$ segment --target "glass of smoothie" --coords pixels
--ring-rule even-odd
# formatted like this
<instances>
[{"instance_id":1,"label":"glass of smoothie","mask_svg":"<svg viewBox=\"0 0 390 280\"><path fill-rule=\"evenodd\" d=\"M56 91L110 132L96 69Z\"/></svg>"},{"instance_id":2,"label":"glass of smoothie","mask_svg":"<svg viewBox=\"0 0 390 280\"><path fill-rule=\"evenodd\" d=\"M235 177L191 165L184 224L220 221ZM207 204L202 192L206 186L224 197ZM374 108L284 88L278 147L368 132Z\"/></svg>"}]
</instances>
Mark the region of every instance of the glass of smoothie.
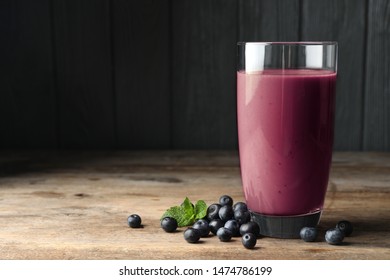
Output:
<instances>
[{"instance_id":1,"label":"glass of smoothie","mask_svg":"<svg viewBox=\"0 0 390 280\"><path fill-rule=\"evenodd\" d=\"M237 91L237 113L240 165L244 196L253 220L259 224L262 235L283 238L298 238L301 229L306 226L315 227L319 222L323 207L328 181L332 155L334 129L335 91L337 68L337 42L239 42L238 48Z\"/></svg>"}]
</instances>

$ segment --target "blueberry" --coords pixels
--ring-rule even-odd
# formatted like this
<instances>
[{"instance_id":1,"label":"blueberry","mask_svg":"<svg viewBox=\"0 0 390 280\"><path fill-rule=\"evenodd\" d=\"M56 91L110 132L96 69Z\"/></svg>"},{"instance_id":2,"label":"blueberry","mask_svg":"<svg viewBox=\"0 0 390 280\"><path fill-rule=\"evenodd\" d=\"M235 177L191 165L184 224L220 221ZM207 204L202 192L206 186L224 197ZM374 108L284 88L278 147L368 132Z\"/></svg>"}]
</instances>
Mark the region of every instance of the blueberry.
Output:
<instances>
[{"instance_id":1,"label":"blueberry","mask_svg":"<svg viewBox=\"0 0 390 280\"><path fill-rule=\"evenodd\" d=\"M177 229L178 225L177 220L171 217L166 217L161 220L161 227L162 227L164 231L169 232L173 232Z\"/></svg>"},{"instance_id":2,"label":"blueberry","mask_svg":"<svg viewBox=\"0 0 390 280\"><path fill-rule=\"evenodd\" d=\"M326 231L325 238L326 242L332 245L337 245L341 244L344 238L344 233L340 230L337 228L333 228L335 229L330 229Z\"/></svg>"},{"instance_id":3,"label":"blueberry","mask_svg":"<svg viewBox=\"0 0 390 280\"><path fill-rule=\"evenodd\" d=\"M141 217L139 215L135 214L131 214L127 219L127 224L128 222L129 227L134 228L140 228L141 226Z\"/></svg>"},{"instance_id":4,"label":"blueberry","mask_svg":"<svg viewBox=\"0 0 390 280\"><path fill-rule=\"evenodd\" d=\"M246 203L242 202L238 202L233 205L233 210L235 211L240 210L244 211L248 211L248 209Z\"/></svg>"},{"instance_id":5,"label":"blueberry","mask_svg":"<svg viewBox=\"0 0 390 280\"><path fill-rule=\"evenodd\" d=\"M232 232L228 229L224 227L220 227L222 228L218 229L217 234L218 238L223 242L227 242L231 240L232 236Z\"/></svg>"},{"instance_id":6,"label":"blueberry","mask_svg":"<svg viewBox=\"0 0 390 280\"><path fill-rule=\"evenodd\" d=\"M209 222L209 227L211 232L215 235L216 235L219 228L224 227L224 223L225 224L222 220L218 219L214 219Z\"/></svg>"},{"instance_id":7,"label":"blueberry","mask_svg":"<svg viewBox=\"0 0 390 280\"><path fill-rule=\"evenodd\" d=\"M209 221L213 220L214 219L219 219L219 211L222 206L220 204L216 203L212 204L207 208L207 214L206 216Z\"/></svg>"},{"instance_id":8,"label":"blueberry","mask_svg":"<svg viewBox=\"0 0 390 280\"><path fill-rule=\"evenodd\" d=\"M243 224L240 227L240 233L242 236L246 234L247 233L251 233L255 235L256 237L260 235L260 230L259 226L256 222L250 221L250 222Z\"/></svg>"},{"instance_id":9,"label":"blueberry","mask_svg":"<svg viewBox=\"0 0 390 280\"><path fill-rule=\"evenodd\" d=\"M226 205L225 205L221 207L219 211L219 216L221 220L225 222L229 220L234 218L234 212L232 206Z\"/></svg>"},{"instance_id":10,"label":"blueberry","mask_svg":"<svg viewBox=\"0 0 390 280\"><path fill-rule=\"evenodd\" d=\"M229 220L225 223L224 227L230 230L232 234L232 236L240 236L240 232L239 231L240 227L239 223L235 220Z\"/></svg>"},{"instance_id":11,"label":"blueberry","mask_svg":"<svg viewBox=\"0 0 390 280\"><path fill-rule=\"evenodd\" d=\"M300 236L303 241L308 242L314 242L317 237L318 232L316 228L314 227L303 227L300 232Z\"/></svg>"},{"instance_id":12,"label":"blueberry","mask_svg":"<svg viewBox=\"0 0 390 280\"><path fill-rule=\"evenodd\" d=\"M336 227L337 228L344 233L345 236L349 236L351 235L353 231L353 227L352 225L349 221L343 220L337 223Z\"/></svg>"},{"instance_id":13,"label":"blueberry","mask_svg":"<svg viewBox=\"0 0 390 280\"><path fill-rule=\"evenodd\" d=\"M200 231L191 227L188 227L184 232L184 239L189 243L194 243L198 242L201 236Z\"/></svg>"},{"instance_id":14,"label":"blueberry","mask_svg":"<svg viewBox=\"0 0 390 280\"><path fill-rule=\"evenodd\" d=\"M249 222L251 218L250 212L248 211L241 210L237 210L235 211L234 212L234 219L241 225Z\"/></svg>"},{"instance_id":15,"label":"blueberry","mask_svg":"<svg viewBox=\"0 0 390 280\"><path fill-rule=\"evenodd\" d=\"M219 200L219 204L223 205L221 206L228 205L232 207L233 203L233 199L231 197L227 195L222 195L224 196L221 196Z\"/></svg>"},{"instance_id":16,"label":"blueberry","mask_svg":"<svg viewBox=\"0 0 390 280\"><path fill-rule=\"evenodd\" d=\"M250 249L254 248L256 244L257 240L256 236L254 234L250 233L247 233L242 236L242 243L245 248Z\"/></svg>"},{"instance_id":17,"label":"blueberry","mask_svg":"<svg viewBox=\"0 0 390 280\"><path fill-rule=\"evenodd\" d=\"M196 229L198 229L200 232L201 237L206 237L208 236L210 231L209 224L205 219L201 219L197 221L193 224L193 228Z\"/></svg>"}]
</instances>

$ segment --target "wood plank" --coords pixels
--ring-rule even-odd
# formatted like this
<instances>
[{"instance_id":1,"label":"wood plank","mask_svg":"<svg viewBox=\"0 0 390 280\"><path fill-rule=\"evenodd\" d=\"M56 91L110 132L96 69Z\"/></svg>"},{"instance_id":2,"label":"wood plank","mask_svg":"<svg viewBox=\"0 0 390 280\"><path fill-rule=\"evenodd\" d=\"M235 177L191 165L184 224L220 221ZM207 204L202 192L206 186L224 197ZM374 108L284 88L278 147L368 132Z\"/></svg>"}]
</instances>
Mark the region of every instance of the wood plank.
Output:
<instances>
[{"instance_id":1,"label":"wood plank","mask_svg":"<svg viewBox=\"0 0 390 280\"><path fill-rule=\"evenodd\" d=\"M139 1L114 0L112 13L113 29L113 55L114 63L116 106L117 110L116 115L118 142L118 148L158 148L162 149L170 147L170 68L170 0L160 1L153 0Z\"/></svg>"},{"instance_id":2,"label":"wood plank","mask_svg":"<svg viewBox=\"0 0 390 280\"><path fill-rule=\"evenodd\" d=\"M3 228L0 232L1 246L0 259L186 259L380 259L390 259L390 153L335 153L324 212L319 226L320 234L318 242L308 243L297 240L287 240L262 237L258 241L256 250L245 250L237 237L228 243L222 243L215 237L204 238L200 244L187 244L182 237L183 228L172 234L165 233L160 227L159 218L168 207L181 203L186 195L192 200L204 199L208 205L213 203L223 194L230 194L235 201L243 201L237 151L216 151L189 152L183 151L133 152L74 152L50 153L39 151L35 152L0 153L0 167L9 166L8 170L0 169L0 222ZM345 246L332 246L324 242L323 235L326 229L332 227L341 219L348 219L354 224L353 235L345 239ZM142 216L144 228L131 230L126 223L127 215L137 213Z\"/></svg>"},{"instance_id":3,"label":"wood plank","mask_svg":"<svg viewBox=\"0 0 390 280\"><path fill-rule=\"evenodd\" d=\"M335 150L360 150L362 147L363 113L361 109L363 105L364 69L365 35L365 0L326 1L316 0L312 1L304 0L302 3L302 40L307 41L338 41L339 45L338 73L336 101L335 130L335 139L334 146Z\"/></svg>"},{"instance_id":4,"label":"wood plank","mask_svg":"<svg viewBox=\"0 0 390 280\"><path fill-rule=\"evenodd\" d=\"M299 13L300 11L299 0L287 1L278 0L274 1L270 0L238 0L239 8L239 41L299 41Z\"/></svg>"},{"instance_id":5,"label":"wood plank","mask_svg":"<svg viewBox=\"0 0 390 280\"><path fill-rule=\"evenodd\" d=\"M375 150L390 151L390 81L390 56L389 52L390 48L390 2L384 0L380 1L368 1L368 19L366 63L365 103L364 110L364 141L363 146L364 150Z\"/></svg>"},{"instance_id":6,"label":"wood plank","mask_svg":"<svg viewBox=\"0 0 390 280\"><path fill-rule=\"evenodd\" d=\"M97 0L79 1L75 0L67 1L53 0L53 19L57 82L57 87L59 110L59 135L61 148L111 148L115 146L115 126L111 59L110 38L110 12L108 0Z\"/></svg>"},{"instance_id":7,"label":"wood plank","mask_svg":"<svg viewBox=\"0 0 390 280\"><path fill-rule=\"evenodd\" d=\"M197 149L201 148L218 149L237 147L236 108L236 79L235 75L237 31L237 1L224 1L220 0L210 1L172 0L172 7L172 144L173 148L184 149L188 148Z\"/></svg>"},{"instance_id":8,"label":"wood plank","mask_svg":"<svg viewBox=\"0 0 390 280\"><path fill-rule=\"evenodd\" d=\"M50 5L49 0L28 1L24 0L12 1L7 1L0 2L0 34L2 34L0 48L0 90L1 94L0 109L0 148L10 149L21 148L53 148L57 147L56 114L56 100L53 85L54 78L53 73L51 36Z\"/></svg>"}]
</instances>

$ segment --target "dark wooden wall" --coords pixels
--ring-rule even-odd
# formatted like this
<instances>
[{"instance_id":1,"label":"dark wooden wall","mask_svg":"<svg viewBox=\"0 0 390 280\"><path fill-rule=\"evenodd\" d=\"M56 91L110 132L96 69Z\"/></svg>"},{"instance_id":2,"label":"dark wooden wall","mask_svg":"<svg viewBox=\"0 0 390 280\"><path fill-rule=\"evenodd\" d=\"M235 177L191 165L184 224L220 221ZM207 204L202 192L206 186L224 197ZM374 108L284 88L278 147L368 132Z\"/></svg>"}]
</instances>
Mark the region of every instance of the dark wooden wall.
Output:
<instances>
[{"instance_id":1,"label":"dark wooden wall","mask_svg":"<svg viewBox=\"0 0 390 280\"><path fill-rule=\"evenodd\" d=\"M335 150L369 150L390 151L390 0L197 0L1 0L0 5L0 149L35 148L70 149L237 149L235 85L236 41L335 40L339 42L339 76L337 88L337 100Z\"/></svg>"}]
</instances>

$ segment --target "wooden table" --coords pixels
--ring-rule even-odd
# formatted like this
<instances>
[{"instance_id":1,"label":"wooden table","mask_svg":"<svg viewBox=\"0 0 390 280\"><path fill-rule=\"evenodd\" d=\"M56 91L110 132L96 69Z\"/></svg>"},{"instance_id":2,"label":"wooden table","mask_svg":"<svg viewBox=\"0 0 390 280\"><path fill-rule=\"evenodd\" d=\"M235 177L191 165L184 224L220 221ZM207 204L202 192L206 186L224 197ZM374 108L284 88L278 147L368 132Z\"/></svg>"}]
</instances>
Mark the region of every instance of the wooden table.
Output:
<instances>
[{"instance_id":1,"label":"wooden table","mask_svg":"<svg viewBox=\"0 0 390 280\"><path fill-rule=\"evenodd\" d=\"M312 243L306 243L298 239L288 240L263 237L259 239L255 250L245 250L238 237L228 243L221 243L216 236L205 238L198 244L189 244L183 238L183 229L171 234L165 233L160 227L159 219L163 212L171 206L180 204L187 195L192 200L204 199L208 205L217 201L220 195L229 194L237 201L243 200L237 151L116 151L100 152L0 152L0 259L386 259L390 259L390 153L335 153L324 213L320 225L320 241ZM346 238L344 246L332 246L324 242L323 234L326 229L334 226L340 219L347 219L354 223L355 231L351 237ZM127 215L137 213L142 216L144 228L132 229L127 226Z\"/></svg>"}]
</instances>

